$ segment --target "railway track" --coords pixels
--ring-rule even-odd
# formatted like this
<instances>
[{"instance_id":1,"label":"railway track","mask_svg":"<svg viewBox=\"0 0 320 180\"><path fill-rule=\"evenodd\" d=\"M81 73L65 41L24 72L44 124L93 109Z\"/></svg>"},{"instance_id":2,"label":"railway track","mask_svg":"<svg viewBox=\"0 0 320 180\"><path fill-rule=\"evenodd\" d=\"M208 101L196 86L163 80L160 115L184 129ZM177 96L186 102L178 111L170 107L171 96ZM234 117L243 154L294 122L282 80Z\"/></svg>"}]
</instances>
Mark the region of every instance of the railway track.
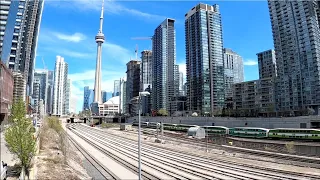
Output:
<instances>
[{"instance_id":1,"label":"railway track","mask_svg":"<svg viewBox=\"0 0 320 180\"><path fill-rule=\"evenodd\" d=\"M98 145L88 138L77 132L72 129L72 125L67 128L69 129L75 134L80 137L85 141L87 142L100 151L107 156L115 161L119 164L133 172L137 174L138 172L138 167L136 163L137 159L134 159L134 161L129 161L128 163L128 160L115 155L114 156L114 152L106 149ZM147 179L152 180L157 179L155 176L149 173L142 169L142 175L143 179Z\"/></svg>"},{"instance_id":2,"label":"railway track","mask_svg":"<svg viewBox=\"0 0 320 180\"><path fill-rule=\"evenodd\" d=\"M151 163L149 158L163 165L170 166L175 169L179 169L188 173L194 175L194 177L201 177L201 179L212 179L212 177L218 177L218 179L249 179L303 179L303 178L307 179L310 178L314 180L315 176L308 176L308 177L301 173L296 173L278 170L267 168L260 168L249 166L242 164L238 164L233 162L217 160L208 159L207 157L195 157L193 153L193 155L187 154L183 154L180 152L174 152L171 150L159 148L144 144L143 149L143 155L150 157L144 159L143 162ZM118 148L118 152L122 152L123 154L127 154L131 157L136 155L137 145L136 141L131 139L127 139L123 137L119 137L111 133L104 132L91 128L80 125L75 127L77 131L81 131L82 135L84 133L96 141L114 148ZM176 177L174 179L182 179Z\"/></svg>"},{"instance_id":3,"label":"railway track","mask_svg":"<svg viewBox=\"0 0 320 180\"><path fill-rule=\"evenodd\" d=\"M88 161L101 175L103 177L106 179L111 180L121 180L117 176L106 167L99 162L98 160L88 153L86 151L83 147L79 144L70 136L68 136L69 141L75 146L78 150Z\"/></svg>"},{"instance_id":4,"label":"railway track","mask_svg":"<svg viewBox=\"0 0 320 180\"><path fill-rule=\"evenodd\" d=\"M259 157L273 158L271 159L272 160L264 160L270 162L275 162L272 159L281 159L279 163L283 164L287 164L294 165L302 167L307 167L320 168L320 159L315 157L309 157L297 156L288 154L274 153L266 151L256 150L245 148L239 148L231 146L225 145L218 145L210 143L205 144L207 143L204 141L200 141L196 139L191 139L181 135L182 136L173 135L169 133L165 133L164 140L170 141L178 143L185 143L192 146L206 148L207 145L209 149L217 149L227 151L233 153L241 153L245 155L248 154L248 155L252 155L255 157L245 156L246 159L250 159L257 160L254 158ZM151 129L143 129L143 132L147 134L155 135L155 130ZM133 132L128 132L131 133L135 133Z\"/></svg>"}]
</instances>

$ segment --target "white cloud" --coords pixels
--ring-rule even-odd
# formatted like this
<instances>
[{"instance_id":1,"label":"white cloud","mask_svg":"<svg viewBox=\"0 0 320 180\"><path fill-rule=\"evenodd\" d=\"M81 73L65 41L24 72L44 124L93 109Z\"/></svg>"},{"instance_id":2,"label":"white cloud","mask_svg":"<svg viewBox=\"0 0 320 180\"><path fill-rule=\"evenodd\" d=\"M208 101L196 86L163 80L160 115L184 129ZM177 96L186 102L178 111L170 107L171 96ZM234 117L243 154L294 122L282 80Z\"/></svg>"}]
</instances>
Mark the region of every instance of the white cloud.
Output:
<instances>
[{"instance_id":1,"label":"white cloud","mask_svg":"<svg viewBox=\"0 0 320 180\"><path fill-rule=\"evenodd\" d=\"M43 28L42 28L40 32L39 41L42 42L55 42L58 40L60 40L68 42L73 42L77 43L82 41L86 39L87 39L85 35L81 33L77 32L76 32L72 34L67 34L59 32L56 32L49 29Z\"/></svg>"},{"instance_id":2,"label":"white cloud","mask_svg":"<svg viewBox=\"0 0 320 180\"><path fill-rule=\"evenodd\" d=\"M163 20L167 17L164 16L148 13L137 10L136 9L128 8L112 0L108 0L110 1L105 1L104 6L105 13L116 14L122 15L123 13L146 19L153 20ZM96 11L100 11L101 9L102 1L100 0L51 0L46 2L49 3L47 4L60 8L68 8L68 9L72 8L76 8L77 10L88 11L94 10Z\"/></svg>"},{"instance_id":3,"label":"white cloud","mask_svg":"<svg viewBox=\"0 0 320 180\"><path fill-rule=\"evenodd\" d=\"M96 46L97 46L95 42L86 38L86 36L81 33L77 32L71 35L67 35L63 33L56 31L44 28L40 33L39 44L41 44L40 51L43 50L54 52L63 56L73 57L78 58L82 58L94 60L96 59ZM132 52L125 48L121 46L107 41L103 45L103 59L110 60L120 62L123 64L127 63L130 59L130 57L134 55L134 50ZM70 49L75 47L80 50L79 51L70 50ZM82 41L82 43L78 43L76 47L73 43ZM83 48L86 51L81 51Z\"/></svg>"},{"instance_id":4,"label":"white cloud","mask_svg":"<svg viewBox=\"0 0 320 180\"><path fill-rule=\"evenodd\" d=\"M86 39L86 36L81 33L76 32L76 33L69 35L68 34L64 34L56 32L52 32L53 35L57 38L61 40L63 40L69 42L75 42L77 43Z\"/></svg>"},{"instance_id":5,"label":"white cloud","mask_svg":"<svg viewBox=\"0 0 320 180\"><path fill-rule=\"evenodd\" d=\"M166 17L158 15L142 12L138 10L134 9L127 8L119 4L114 3L110 3L109 6L107 4L107 11L112 12L117 14L122 13L127 13L132 15L149 19L156 20L164 20Z\"/></svg>"},{"instance_id":6,"label":"white cloud","mask_svg":"<svg viewBox=\"0 0 320 180\"><path fill-rule=\"evenodd\" d=\"M65 49L64 49L60 51L59 50L60 54L72 57L81 58L91 58L95 57L95 54L93 53L83 53L69 50Z\"/></svg>"},{"instance_id":7,"label":"white cloud","mask_svg":"<svg viewBox=\"0 0 320 180\"><path fill-rule=\"evenodd\" d=\"M254 60L252 60L248 59L250 60L246 60L242 63L246 66L253 66L258 65L258 62Z\"/></svg>"},{"instance_id":8,"label":"white cloud","mask_svg":"<svg viewBox=\"0 0 320 180\"><path fill-rule=\"evenodd\" d=\"M134 51L131 52L131 51L119 45L107 42L103 44L103 51L107 51L103 54L107 54L107 59L106 59L108 62L108 58L116 59L116 60L121 62L121 63L125 64L130 61L130 59L134 53Z\"/></svg>"},{"instance_id":9,"label":"white cloud","mask_svg":"<svg viewBox=\"0 0 320 180\"><path fill-rule=\"evenodd\" d=\"M55 53L65 57L84 58L87 59L89 58L92 59L95 59L95 54L91 52L78 52L66 49L61 48L58 46L53 46L51 47L43 47L42 50L45 50L51 52L55 52Z\"/></svg>"}]
</instances>

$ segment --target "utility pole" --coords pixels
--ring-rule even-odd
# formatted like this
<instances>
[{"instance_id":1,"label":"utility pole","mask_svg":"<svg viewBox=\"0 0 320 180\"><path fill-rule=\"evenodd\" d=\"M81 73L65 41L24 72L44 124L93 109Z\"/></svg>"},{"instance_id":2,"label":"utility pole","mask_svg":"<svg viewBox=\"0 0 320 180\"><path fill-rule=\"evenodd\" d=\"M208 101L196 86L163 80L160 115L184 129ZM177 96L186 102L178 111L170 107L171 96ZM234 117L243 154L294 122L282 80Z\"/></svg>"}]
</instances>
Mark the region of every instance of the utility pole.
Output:
<instances>
[{"instance_id":1,"label":"utility pole","mask_svg":"<svg viewBox=\"0 0 320 180\"><path fill-rule=\"evenodd\" d=\"M206 138L206 151L208 154L208 130L207 126L205 130Z\"/></svg>"},{"instance_id":2,"label":"utility pole","mask_svg":"<svg viewBox=\"0 0 320 180\"><path fill-rule=\"evenodd\" d=\"M161 140L161 145L164 141L164 137L163 126L163 120L162 118L161 127L161 137L162 135Z\"/></svg>"}]
</instances>

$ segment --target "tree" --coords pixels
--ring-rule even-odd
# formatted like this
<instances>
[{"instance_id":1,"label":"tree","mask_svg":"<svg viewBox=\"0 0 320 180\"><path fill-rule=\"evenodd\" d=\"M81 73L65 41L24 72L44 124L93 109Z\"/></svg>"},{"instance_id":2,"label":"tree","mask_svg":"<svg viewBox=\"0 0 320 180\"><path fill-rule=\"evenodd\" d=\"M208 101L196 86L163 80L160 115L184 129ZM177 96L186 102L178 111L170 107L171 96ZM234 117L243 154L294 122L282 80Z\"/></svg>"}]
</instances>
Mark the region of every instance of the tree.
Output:
<instances>
[{"instance_id":1,"label":"tree","mask_svg":"<svg viewBox=\"0 0 320 180\"><path fill-rule=\"evenodd\" d=\"M312 108L307 108L308 114L309 115L313 115L315 112L316 111Z\"/></svg>"},{"instance_id":2,"label":"tree","mask_svg":"<svg viewBox=\"0 0 320 180\"><path fill-rule=\"evenodd\" d=\"M27 171L27 173L30 167L31 161L34 156L36 152L36 142L33 135L33 128L31 120L25 117L26 113L25 102L21 99L20 99L13 103L10 118L12 122L5 132L5 138L9 151L16 155L20 162L23 169L22 172Z\"/></svg>"},{"instance_id":3,"label":"tree","mask_svg":"<svg viewBox=\"0 0 320 180\"><path fill-rule=\"evenodd\" d=\"M21 99L23 98L20 98L14 102L11 109L11 114L9 118L10 122L13 123L14 123L15 120L19 120L23 118L25 118L26 113L26 109L25 102Z\"/></svg>"},{"instance_id":4,"label":"tree","mask_svg":"<svg viewBox=\"0 0 320 180\"><path fill-rule=\"evenodd\" d=\"M164 109L160 109L158 112L159 115L163 116L167 116L168 114L168 112Z\"/></svg>"}]
</instances>

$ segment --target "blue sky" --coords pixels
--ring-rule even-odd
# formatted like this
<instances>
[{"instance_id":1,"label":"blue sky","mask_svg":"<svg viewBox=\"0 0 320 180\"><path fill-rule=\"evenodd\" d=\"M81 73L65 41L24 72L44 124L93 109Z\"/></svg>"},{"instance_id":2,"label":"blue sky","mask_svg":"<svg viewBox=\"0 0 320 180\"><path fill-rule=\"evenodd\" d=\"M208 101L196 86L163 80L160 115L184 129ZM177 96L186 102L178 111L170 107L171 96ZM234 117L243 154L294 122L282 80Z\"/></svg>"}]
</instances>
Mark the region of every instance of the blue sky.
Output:
<instances>
[{"instance_id":1,"label":"blue sky","mask_svg":"<svg viewBox=\"0 0 320 180\"><path fill-rule=\"evenodd\" d=\"M37 53L36 68L44 68L43 59L47 68L53 70L56 55L61 55L69 65L69 77L72 81L72 102L78 111L82 109L83 95L83 87L88 85L93 89L95 63L96 57L96 44L94 38L98 31L101 5L101 0L46 0L43 12ZM167 17L176 19L176 36L177 62L180 66L180 71L185 72L185 59L184 14L201 1L129 1L106 1L103 31L107 41L103 44L102 67L102 86L103 90L112 91L113 87L113 81L125 76L126 67L125 65L130 59L135 57L134 51L137 43L140 51L151 48L151 41L147 40L132 40L131 37L143 37L152 36L155 28ZM222 16L223 36L224 47L230 48L239 54L244 58L245 80L252 80L258 78L258 70L256 53L273 48L273 44L271 26L268 9L267 1L202 1L203 3L214 4L219 4Z\"/></svg>"}]
</instances>

